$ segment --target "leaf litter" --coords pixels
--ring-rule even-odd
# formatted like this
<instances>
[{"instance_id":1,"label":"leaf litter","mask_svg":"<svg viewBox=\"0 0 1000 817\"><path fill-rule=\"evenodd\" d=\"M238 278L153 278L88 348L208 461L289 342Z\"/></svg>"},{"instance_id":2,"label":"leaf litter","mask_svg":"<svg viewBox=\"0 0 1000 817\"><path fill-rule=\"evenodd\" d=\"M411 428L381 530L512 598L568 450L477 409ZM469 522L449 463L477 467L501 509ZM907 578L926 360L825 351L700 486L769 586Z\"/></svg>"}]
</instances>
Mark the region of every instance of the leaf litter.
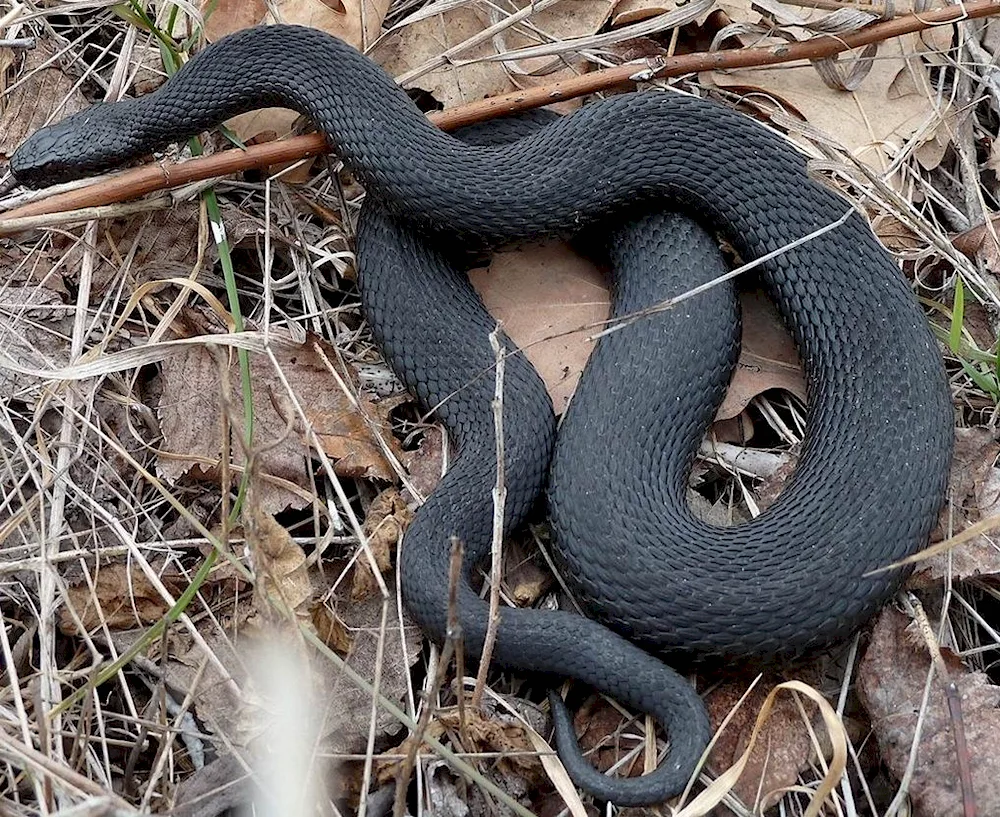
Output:
<instances>
[{"instance_id":1,"label":"leaf litter","mask_svg":"<svg viewBox=\"0 0 1000 817\"><path fill-rule=\"evenodd\" d=\"M544 814L563 808L558 767L544 748L546 725L530 685L492 675L486 702L502 699L529 719L533 733L499 705L461 711L451 670L422 655L420 634L398 605L394 556L418 498L427 496L452 456L442 434L395 392L368 388L380 364L350 292L348 225L361 192L348 177L313 166L299 167L290 178L309 196L297 200L253 177L219 183L226 231L240 262L251 325L282 343L250 355L255 446L241 445L244 418L236 358L196 346L82 380L55 383L3 366L3 538L5 691L4 810L31 814L54 787L62 805L82 804L103 788L137 807L209 815L250 798L248 765L260 761L266 696L248 672L249 646L282 632L310 690L319 753L336 761L331 794L353 808L371 806L413 739L371 691L416 717L432 705L428 736L463 754L487 777L469 784L425 745L418 766L427 799L416 807L476 814L511 808L487 784ZM1000 41L995 22L968 24L959 41L946 25L822 65L715 72L697 77L702 89L781 126L816 159L815 170L856 199L916 286L943 341L961 331L947 350L960 428L949 502L934 540L943 540L997 514L996 369L996 233L980 226L997 193L995 121L1000 105L990 61ZM699 675L715 723L727 722L706 769L729 789L716 813L750 814L774 805L800 812L826 771L832 745L806 699L779 698L751 743L757 710L780 677L803 677L839 707L856 760L837 790L856 812L878 814L902 801L917 815L950 814L966 793L955 788L960 726L979 814L1000 809L988 736L994 734L997 546L990 531L919 566L910 585L942 620L941 645L963 704L958 718L928 677L926 648L905 636L905 619L890 607L871 628L856 662L850 649L765 678L744 698L751 678ZM429 107L447 107L577 74L631 52L666 55L724 40L777 46L821 30L842 32L877 14L729 0L682 31L657 31L656 23L679 6L647 0L562 0L529 6L446 0L291 0L267 4L219 2L207 16L209 40L268 17L317 26L368 49ZM190 199L167 209L101 221L96 228L25 235L0 242L7 276L0 323L5 353L30 370L53 370L105 353L226 330L232 317L183 278L221 292L217 247ZM751 290L743 294L745 350L733 386L694 471L695 500L718 525L753 516L775 498L798 453L806 398L797 359L778 320ZM0 3L3 36L39 35L38 47L21 55L0 46L0 153L6 154L55 111L76 111L108 91L116 67L145 92L162 80L154 39L86 2L75 17L23 17L24 6ZM568 401L608 299L597 269L551 243L498 256L473 278L487 302L540 368L559 409ZM577 711L576 725L601 769L622 763L637 774L663 740L604 700L592 699ZM503 595L522 604L569 606L545 559L544 526L507 548ZM50 723L85 736L74 751L59 745L35 714L91 683L96 669L127 653L131 660L102 683L99 709L74 698ZM280 137L298 127L295 115L270 109L229 124L242 142ZM155 639L147 635L177 603L205 556L220 546L223 554L186 607ZM347 660L368 683L358 688L333 661L303 646L304 632ZM184 37L198 24L191 5L157 19ZM240 527L222 524L244 478L252 481ZM614 42L621 27L652 22L639 42ZM419 702L434 673L448 678L433 701ZM748 764L737 782L724 778L745 749ZM953 297L957 275L967 284L962 315Z\"/></svg>"}]
</instances>

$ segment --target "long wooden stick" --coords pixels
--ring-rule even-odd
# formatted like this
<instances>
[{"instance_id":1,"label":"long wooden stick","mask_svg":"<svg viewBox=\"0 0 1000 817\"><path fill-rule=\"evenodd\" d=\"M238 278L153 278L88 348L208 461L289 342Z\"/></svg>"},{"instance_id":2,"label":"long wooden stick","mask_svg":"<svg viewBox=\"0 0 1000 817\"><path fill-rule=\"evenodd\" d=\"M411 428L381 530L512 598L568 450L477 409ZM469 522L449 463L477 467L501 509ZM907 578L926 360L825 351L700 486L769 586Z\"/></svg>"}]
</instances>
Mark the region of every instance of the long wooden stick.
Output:
<instances>
[{"instance_id":1,"label":"long wooden stick","mask_svg":"<svg viewBox=\"0 0 1000 817\"><path fill-rule=\"evenodd\" d=\"M654 57L601 70L536 88L514 92L429 114L428 119L444 130L453 130L466 125L594 93L626 84L704 71L759 66L830 57L869 44L939 26L1000 13L1000 0L978 0L969 3L903 16L839 36L821 35L802 42L763 48L749 48L696 53L671 57ZM180 163L155 163L131 170L80 189L54 195L6 212L0 222L0 235L14 231L20 227L12 220L120 202L152 192L250 169L291 162L324 153L331 148L320 133L252 146L244 150L230 150Z\"/></svg>"}]
</instances>

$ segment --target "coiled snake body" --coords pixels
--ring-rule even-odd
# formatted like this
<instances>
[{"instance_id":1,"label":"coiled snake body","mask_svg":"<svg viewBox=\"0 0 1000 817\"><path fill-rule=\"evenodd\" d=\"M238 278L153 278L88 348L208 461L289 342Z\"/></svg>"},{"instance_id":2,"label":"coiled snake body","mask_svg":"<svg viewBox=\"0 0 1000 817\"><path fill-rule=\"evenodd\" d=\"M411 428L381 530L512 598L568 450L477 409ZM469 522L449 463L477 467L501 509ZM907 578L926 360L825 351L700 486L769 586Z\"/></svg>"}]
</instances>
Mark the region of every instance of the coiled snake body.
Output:
<instances>
[{"instance_id":1,"label":"coiled snake body","mask_svg":"<svg viewBox=\"0 0 1000 817\"><path fill-rule=\"evenodd\" d=\"M553 700L559 751L576 782L603 798L629 805L663 800L681 790L708 738L707 718L693 689L647 650L730 657L793 655L852 633L900 584L902 572L869 574L924 545L943 500L953 435L950 396L937 347L909 287L861 217L852 211L840 224L761 263L759 273L797 342L809 386L808 432L797 471L776 504L747 525L722 529L697 521L685 503L686 480L695 451L728 381L736 350L733 294L719 287L606 337L592 359L557 442L549 491L553 530L567 578L597 621L570 613L502 609L494 660L505 667L578 679L666 723L672 744L668 758L650 776L624 781L601 776L580 756L566 710ZM283 104L311 117L379 206L366 206L359 227L359 263L365 309L387 358L426 407L436 405L461 454L407 533L401 556L404 600L414 617L435 639L445 637L450 535L466 543L466 578L489 551L495 474L491 321L466 281L436 249L441 231L491 244L574 230L626 211L632 220L616 232L610 255L618 270L616 312L623 315L682 292L716 273L696 268L714 253L711 241L689 222L665 215L636 216L635 207L667 202L721 231L747 261L772 253L841 220L849 203L807 177L804 159L776 135L723 106L671 93L630 94L592 104L508 145L468 145L432 127L381 69L341 42L311 29L275 25L234 34L207 48L158 91L141 99L94 107L34 134L10 160L15 177L29 185L52 183L108 169L253 108ZM504 411L508 528L521 522L543 485L555 434L551 407L536 373L516 354L507 360ZM478 656L487 626L487 608L469 584L462 585L458 604L467 650Z\"/></svg>"}]
</instances>

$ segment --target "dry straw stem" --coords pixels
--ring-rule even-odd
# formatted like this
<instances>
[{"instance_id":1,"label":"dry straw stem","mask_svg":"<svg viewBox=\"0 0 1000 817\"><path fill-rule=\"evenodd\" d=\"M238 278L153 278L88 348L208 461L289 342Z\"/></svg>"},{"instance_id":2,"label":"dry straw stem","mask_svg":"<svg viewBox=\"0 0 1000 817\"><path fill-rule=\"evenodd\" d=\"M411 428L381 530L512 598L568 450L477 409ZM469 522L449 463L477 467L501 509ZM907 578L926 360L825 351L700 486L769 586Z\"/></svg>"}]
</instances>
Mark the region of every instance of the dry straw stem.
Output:
<instances>
[{"instance_id":1,"label":"dry straw stem","mask_svg":"<svg viewBox=\"0 0 1000 817\"><path fill-rule=\"evenodd\" d=\"M656 57L597 71L536 88L506 94L427 115L443 131L614 88L626 84L704 71L761 66L832 57L845 51L938 26L999 14L1000 4L997 0L981 0L971 3L907 15L840 36L820 35L803 42L766 47L703 52L671 57ZM8 211L0 223L0 236L35 226L20 219L121 202L148 193L247 170L295 161L327 152L329 147L323 134L313 134L198 158L182 163L155 163L121 173L86 187L53 195Z\"/></svg>"},{"instance_id":2,"label":"dry straw stem","mask_svg":"<svg viewBox=\"0 0 1000 817\"><path fill-rule=\"evenodd\" d=\"M955 759L958 766L964 817L976 817L977 811L973 787L971 766L962 713L961 696L957 685L952 678L942 654L940 645L925 611L918 598L912 593L905 593L903 597L904 606L909 614L914 620L929 652L934 672L937 676L947 701L955 745Z\"/></svg>"}]
</instances>

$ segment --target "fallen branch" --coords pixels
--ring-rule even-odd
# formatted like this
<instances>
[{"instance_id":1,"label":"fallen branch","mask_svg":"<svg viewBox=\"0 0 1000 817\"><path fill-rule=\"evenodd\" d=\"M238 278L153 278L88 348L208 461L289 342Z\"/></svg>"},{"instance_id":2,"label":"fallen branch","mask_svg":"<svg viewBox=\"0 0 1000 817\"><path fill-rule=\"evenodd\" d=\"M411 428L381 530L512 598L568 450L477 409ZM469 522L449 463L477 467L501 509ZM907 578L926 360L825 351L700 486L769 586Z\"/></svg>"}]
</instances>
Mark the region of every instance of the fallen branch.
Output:
<instances>
[{"instance_id":1,"label":"fallen branch","mask_svg":"<svg viewBox=\"0 0 1000 817\"><path fill-rule=\"evenodd\" d=\"M895 18L840 36L821 35L802 42L768 47L701 52L671 57L652 57L546 85L494 97L427 115L432 122L444 131L629 84L705 71L753 67L832 57L845 51L941 25L1000 14L1000 0L979 0L973 2ZM323 134L311 134L193 159L182 163L156 163L121 173L83 188L53 195L8 211L0 222L0 236L27 227L14 220L119 202L150 193L245 170L292 162L327 152L329 147Z\"/></svg>"}]
</instances>

